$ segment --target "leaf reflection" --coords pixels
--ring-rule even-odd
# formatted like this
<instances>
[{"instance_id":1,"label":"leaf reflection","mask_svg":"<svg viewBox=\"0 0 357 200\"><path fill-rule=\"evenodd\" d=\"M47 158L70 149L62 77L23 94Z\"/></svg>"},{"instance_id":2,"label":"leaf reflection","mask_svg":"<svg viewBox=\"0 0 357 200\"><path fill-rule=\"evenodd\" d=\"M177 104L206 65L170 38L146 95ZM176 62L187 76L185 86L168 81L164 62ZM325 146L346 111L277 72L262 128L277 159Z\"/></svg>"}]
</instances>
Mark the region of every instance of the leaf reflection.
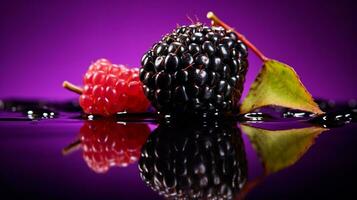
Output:
<instances>
[{"instance_id":1,"label":"leaf reflection","mask_svg":"<svg viewBox=\"0 0 357 200\"><path fill-rule=\"evenodd\" d=\"M311 127L281 130L269 130L242 124L241 126L242 132L247 135L253 147L257 153L264 167L264 174L254 179L247 182L238 195L237 200L244 199L249 192L257 186L261 184L268 175L275 173L288 167L296 163L309 149L314 143L317 137L322 133L329 129L313 126Z\"/></svg>"},{"instance_id":2,"label":"leaf reflection","mask_svg":"<svg viewBox=\"0 0 357 200\"><path fill-rule=\"evenodd\" d=\"M276 172L292 165L295 163L304 155L314 142L315 138L327 129L319 127L311 127L294 129L282 130L268 130L254 127L246 125L241 125L242 131L248 135L250 141L260 157L265 169L265 173L270 174Z\"/></svg>"}]
</instances>

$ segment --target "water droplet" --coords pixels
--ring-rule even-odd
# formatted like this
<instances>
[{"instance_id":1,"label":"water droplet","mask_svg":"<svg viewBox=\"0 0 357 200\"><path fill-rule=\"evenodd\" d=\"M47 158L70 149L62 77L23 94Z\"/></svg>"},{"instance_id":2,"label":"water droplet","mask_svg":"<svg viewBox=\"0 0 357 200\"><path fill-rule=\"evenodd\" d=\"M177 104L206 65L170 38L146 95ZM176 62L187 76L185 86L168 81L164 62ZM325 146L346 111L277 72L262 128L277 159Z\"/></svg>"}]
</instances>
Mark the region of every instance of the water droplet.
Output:
<instances>
[{"instance_id":1,"label":"water droplet","mask_svg":"<svg viewBox=\"0 0 357 200\"><path fill-rule=\"evenodd\" d=\"M55 117L55 113L54 112L50 112L50 117L51 119Z\"/></svg>"},{"instance_id":2,"label":"water droplet","mask_svg":"<svg viewBox=\"0 0 357 200\"><path fill-rule=\"evenodd\" d=\"M263 118L263 113L259 112L256 112L252 113L248 113L243 116L249 120L256 121L261 121L265 118Z\"/></svg>"},{"instance_id":3,"label":"water droplet","mask_svg":"<svg viewBox=\"0 0 357 200\"><path fill-rule=\"evenodd\" d=\"M43 118L48 118L48 113L44 112L43 114Z\"/></svg>"}]
</instances>

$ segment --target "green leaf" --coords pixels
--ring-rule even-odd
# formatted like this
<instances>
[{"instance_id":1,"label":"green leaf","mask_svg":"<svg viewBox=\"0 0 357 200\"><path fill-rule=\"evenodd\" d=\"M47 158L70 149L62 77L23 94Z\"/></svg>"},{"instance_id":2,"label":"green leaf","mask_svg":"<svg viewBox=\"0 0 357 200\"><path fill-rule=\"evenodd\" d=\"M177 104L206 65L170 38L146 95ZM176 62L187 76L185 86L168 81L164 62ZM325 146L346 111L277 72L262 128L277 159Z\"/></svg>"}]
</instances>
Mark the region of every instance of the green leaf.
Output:
<instances>
[{"instance_id":1,"label":"green leaf","mask_svg":"<svg viewBox=\"0 0 357 200\"><path fill-rule=\"evenodd\" d=\"M311 127L295 129L283 130L267 130L253 127L246 125L241 125L242 131L248 135L250 141L257 152L264 166L266 174L270 174L276 172L294 164L304 155L314 142L315 138L324 131L329 129L318 127Z\"/></svg>"},{"instance_id":2,"label":"green leaf","mask_svg":"<svg viewBox=\"0 0 357 200\"><path fill-rule=\"evenodd\" d=\"M317 114L321 114L323 113L318 106L314 101L311 95L304 86L301 82L298 76L292 67L274 60L269 60L264 63L262 68L251 87L246 98L244 100L241 106L240 111L242 113L246 113L258 108L266 106L278 106L301 110L311 112Z\"/></svg>"}]
</instances>

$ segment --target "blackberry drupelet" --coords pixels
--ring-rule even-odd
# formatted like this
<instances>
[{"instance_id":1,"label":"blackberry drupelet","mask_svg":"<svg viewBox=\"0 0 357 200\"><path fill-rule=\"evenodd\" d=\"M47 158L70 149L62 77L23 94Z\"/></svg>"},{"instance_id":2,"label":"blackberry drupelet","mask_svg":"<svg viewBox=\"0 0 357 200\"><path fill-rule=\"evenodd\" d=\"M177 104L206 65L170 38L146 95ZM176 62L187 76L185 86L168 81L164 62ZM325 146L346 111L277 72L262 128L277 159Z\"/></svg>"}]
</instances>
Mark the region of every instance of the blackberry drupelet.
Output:
<instances>
[{"instance_id":1,"label":"blackberry drupelet","mask_svg":"<svg viewBox=\"0 0 357 200\"><path fill-rule=\"evenodd\" d=\"M142 149L139 164L140 174L144 182L152 189L168 199L233 199L238 193L245 183L247 175L247 165L245 152L240 130L233 124L206 123L206 125L179 126L175 125L160 125L149 137Z\"/></svg>"},{"instance_id":2,"label":"blackberry drupelet","mask_svg":"<svg viewBox=\"0 0 357 200\"><path fill-rule=\"evenodd\" d=\"M246 73L248 68L247 51L247 47L240 41L235 33L226 30L220 27L209 27L199 23L188 26L182 26L174 29L172 33L166 35L157 43L143 56L141 61L140 78L143 84L144 93L158 111L165 113L208 112L225 112L237 110L242 91Z\"/></svg>"}]
</instances>

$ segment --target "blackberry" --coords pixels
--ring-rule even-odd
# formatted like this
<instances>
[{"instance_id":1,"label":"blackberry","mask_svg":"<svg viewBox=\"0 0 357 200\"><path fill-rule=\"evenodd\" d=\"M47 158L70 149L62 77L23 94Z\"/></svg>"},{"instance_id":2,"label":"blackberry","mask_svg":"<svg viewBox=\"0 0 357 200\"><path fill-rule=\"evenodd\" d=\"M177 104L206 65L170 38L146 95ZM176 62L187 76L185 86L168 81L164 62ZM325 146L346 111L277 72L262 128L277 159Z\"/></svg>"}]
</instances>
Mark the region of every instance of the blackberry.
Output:
<instances>
[{"instance_id":1,"label":"blackberry","mask_svg":"<svg viewBox=\"0 0 357 200\"><path fill-rule=\"evenodd\" d=\"M209 27L198 23L190 26L182 26L174 29L171 33L167 34L149 50L143 55L141 62L140 78L143 84L144 93L158 111L165 113L210 112L225 112L237 110L238 105L241 95L248 66L247 54L248 55L247 47L240 41L235 33L226 30L221 27Z\"/></svg>"},{"instance_id":2,"label":"blackberry","mask_svg":"<svg viewBox=\"0 0 357 200\"><path fill-rule=\"evenodd\" d=\"M139 162L140 175L144 182L152 189L168 199L233 199L238 193L245 183L247 175L247 165L245 152L240 131L235 124L226 125L218 123L207 123L200 126L196 125L187 126L179 125L163 124L154 130L142 148L141 155Z\"/></svg>"}]
</instances>

